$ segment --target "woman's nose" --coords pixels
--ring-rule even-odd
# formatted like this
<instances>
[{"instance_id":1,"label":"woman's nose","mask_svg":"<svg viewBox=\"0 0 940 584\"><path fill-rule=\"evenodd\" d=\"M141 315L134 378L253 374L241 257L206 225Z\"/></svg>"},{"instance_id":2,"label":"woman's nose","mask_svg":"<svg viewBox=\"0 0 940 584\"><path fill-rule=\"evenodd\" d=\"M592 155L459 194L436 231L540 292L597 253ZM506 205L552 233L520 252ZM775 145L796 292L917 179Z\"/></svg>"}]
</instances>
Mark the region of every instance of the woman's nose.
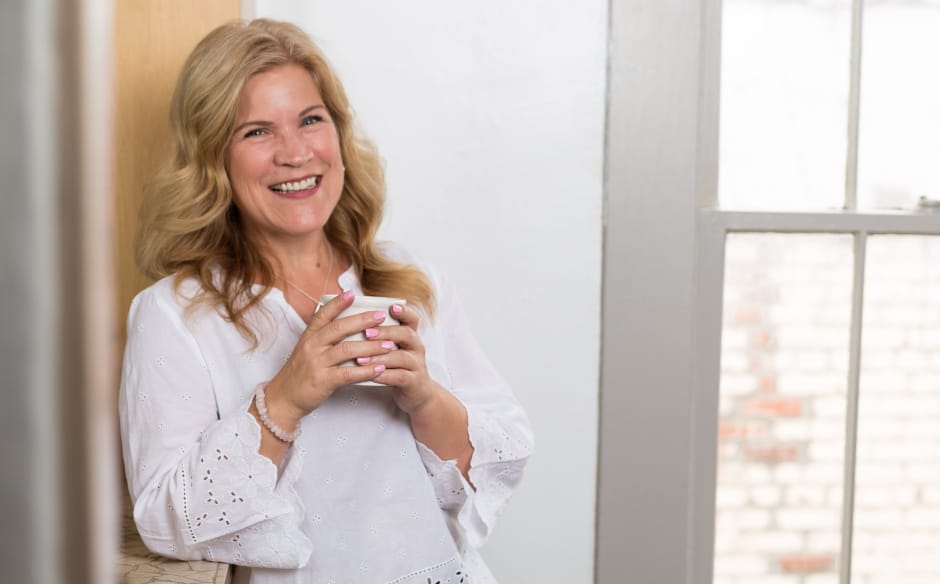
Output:
<instances>
[{"instance_id":1,"label":"woman's nose","mask_svg":"<svg viewBox=\"0 0 940 584\"><path fill-rule=\"evenodd\" d=\"M297 132L288 132L280 135L275 153L275 163L280 165L293 166L301 166L307 163L313 156L313 150L310 144Z\"/></svg>"}]
</instances>

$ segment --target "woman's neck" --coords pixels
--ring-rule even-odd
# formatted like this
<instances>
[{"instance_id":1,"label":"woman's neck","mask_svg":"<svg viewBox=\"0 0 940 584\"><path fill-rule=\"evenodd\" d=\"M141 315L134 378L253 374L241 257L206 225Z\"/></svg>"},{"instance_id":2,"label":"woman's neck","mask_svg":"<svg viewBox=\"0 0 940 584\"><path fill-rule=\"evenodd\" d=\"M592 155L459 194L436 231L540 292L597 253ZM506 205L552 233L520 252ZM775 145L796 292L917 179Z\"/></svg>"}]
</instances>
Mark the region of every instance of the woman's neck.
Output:
<instances>
[{"instance_id":1,"label":"woman's neck","mask_svg":"<svg viewBox=\"0 0 940 584\"><path fill-rule=\"evenodd\" d=\"M329 241L321 230L316 235L300 239L272 240L265 241L261 248L271 262L276 274L275 284L283 293L286 300L303 320L309 322L318 307L320 297L324 294L337 294L342 292L338 282L338 276L348 268L349 262Z\"/></svg>"},{"instance_id":2,"label":"woman's neck","mask_svg":"<svg viewBox=\"0 0 940 584\"><path fill-rule=\"evenodd\" d=\"M280 278L286 277L298 283L311 279L323 281L321 272L326 270L330 256L336 253L322 229L302 237L281 237L261 236L249 237L254 240L259 250L268 260Z\"/></svg>"}]
</instances>

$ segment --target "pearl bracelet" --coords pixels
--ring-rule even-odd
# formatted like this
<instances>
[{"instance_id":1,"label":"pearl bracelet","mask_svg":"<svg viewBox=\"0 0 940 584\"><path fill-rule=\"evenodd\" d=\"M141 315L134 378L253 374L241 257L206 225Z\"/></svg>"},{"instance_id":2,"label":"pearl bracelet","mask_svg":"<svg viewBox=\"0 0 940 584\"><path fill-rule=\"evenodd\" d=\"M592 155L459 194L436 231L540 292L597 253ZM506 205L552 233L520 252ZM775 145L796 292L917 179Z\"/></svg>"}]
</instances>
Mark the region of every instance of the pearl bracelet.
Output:
<instances>
[{"instance_id":1,"label":"pearl bracelet","mask_svg":"<svg viewBox=\"0 0 940 584\"><path fill-rule=\"evenodd\" d=\"M269 417L265 401L265 393L266 384L259 384L255 392L255 404L261 421L266 428L279 440L289 444L294 442L301 434L301 429L299 424L293 432L288 432L279 426Z\"/></svg>"}]
</instances>

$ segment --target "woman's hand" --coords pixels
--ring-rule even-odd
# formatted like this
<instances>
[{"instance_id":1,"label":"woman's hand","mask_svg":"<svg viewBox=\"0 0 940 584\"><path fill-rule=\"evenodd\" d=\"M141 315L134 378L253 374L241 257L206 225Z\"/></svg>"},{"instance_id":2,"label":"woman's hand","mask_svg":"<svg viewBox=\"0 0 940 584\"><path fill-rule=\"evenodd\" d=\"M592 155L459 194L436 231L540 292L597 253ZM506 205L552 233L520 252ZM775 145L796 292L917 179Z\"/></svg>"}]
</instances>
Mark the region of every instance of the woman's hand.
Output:
<instances>
[{"instance_id":1,"label":"woman's hand","mask_svg":"<svg viewBox=\"0 0 940 584\"><path fill-rule=\"evenodd\" d=\"M274 421L287 430L294 428L300 419L319 406L340 386L377 378L385 369L385 364L368 361L391 352L394 347L394 342L377 338L376 330L387 314L380 311L362 313L342 318L336 317L353 303L354 293L347 291L328 302L316 313L299 340L287 361L265 390L265 402ZM343 342L346 337L366 331L367 340ZM340 364L350 360L358 361L358 365L340 367Z\"/></svg>"},{"instance_id":2,"label":"woman's hand","mask_svg":"<svg viewBox=\"0 0 940 584\"><path fill-rule=\"evenodd\" d=\"M455 460L458 467L468 481L473 448L469 440L467 411L455 396L432 379L427 372L425 349L418 333L420 318L416 310L394 304L390 309L391 316L399 321L402 325L379 327L377 339L393 341L399 348L382 355L359 359L360 362L376 363L386 366L385 371L376 377L376 381L390 385L397 406L408 414L415 438L432 450L443 460Z\"/></svg>"},{"instance_id":3,"label":"woman's hand","mask_svg":"<svg viewBox=\"0 0 940 584\"><path fill-rule=\"evenodd\" d=\"M378 328L378 335L375 339L393 341L397 349L379 356L359 358L357 362L361 364L375 364L385 366L385 371L376 377L375 381L391 386L396 403L400 409L411 415L441 395L445 390L429 376L426 364L425 347L418 333L420 317L415 309L395 304L390 309L390 315L402 324L395 326L385 326Z\"/></svg>"}]
</instances>

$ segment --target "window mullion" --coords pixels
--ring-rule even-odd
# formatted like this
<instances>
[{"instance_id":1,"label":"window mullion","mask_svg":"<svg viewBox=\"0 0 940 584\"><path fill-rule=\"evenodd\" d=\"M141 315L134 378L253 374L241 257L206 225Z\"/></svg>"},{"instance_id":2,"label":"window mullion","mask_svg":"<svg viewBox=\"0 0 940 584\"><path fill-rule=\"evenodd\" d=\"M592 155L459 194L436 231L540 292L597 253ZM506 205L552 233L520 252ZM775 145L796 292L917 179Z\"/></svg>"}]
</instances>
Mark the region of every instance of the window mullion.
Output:
<instances>
[{"instance_id":1,"label":"window mullion","mask_svg":"<svg viewBox=\"0 0 940 584\"><path fill-rule=\"evenodd\" d=\"M848 128L845 192L844 208L851 210L857 209L857 189L859 138L860 106L861 72L863 21L864 0L853 0L852 5L851 33Z\"/></svg>"},{"instance_id":2,"label":"window mullion","mask_svg":"<svg viewBox=\"0 0 940 584\"><path fill-rule=\"evenodd\" d=\"M841 549L840 558L840 584L850 584L851 578L852 546L855 483L858 410L861 357L861 343L867 237L867 231L860 231L855 234L854 250L853 285L851 315L847 398L845 451L844 462Z\"/></svg>"}]
</instances>

